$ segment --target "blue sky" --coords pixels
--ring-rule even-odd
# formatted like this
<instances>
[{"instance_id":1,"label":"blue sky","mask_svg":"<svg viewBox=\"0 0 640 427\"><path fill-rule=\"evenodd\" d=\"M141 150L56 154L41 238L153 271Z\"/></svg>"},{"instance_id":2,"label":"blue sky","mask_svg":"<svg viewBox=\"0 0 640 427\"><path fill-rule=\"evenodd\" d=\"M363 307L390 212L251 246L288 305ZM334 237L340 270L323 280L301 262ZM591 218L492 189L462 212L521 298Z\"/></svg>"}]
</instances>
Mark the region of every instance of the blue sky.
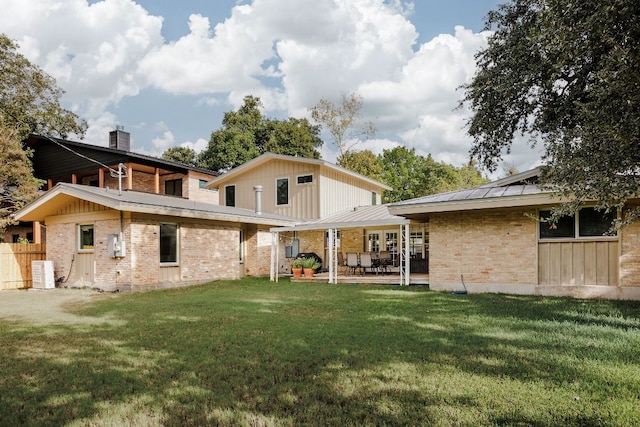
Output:
<instances>
[{"instance_id":1,"label":"blue sky","mask_svg":"<svg viewBox=\"0 0 640 427\"><path fill-rule=\"evenodd\" d=\"M106 146L108 131L121 124L132 135L132 151L158 156L170 146L182 145L203 150L212 132L220 127L223 113L237 108L247 94L261 97L266 117L309 117L308 109L322 98L337 100L342 92L356 92L364 98L363 119L373 121L380 131L374 140L359 143L356 148L378 152L401 144L441 161L457 165L467 162L471 142L463 127L470 114L465 110L454 110L462 94L457 88L472 77L475 69L473 54L485 46L490 33L482 32L485 14L502 2L492 0L417 1L385 0L107 0L99 1L73 0L4 0L0 28L20 44L22 53L53 76L66 92L63 103L88 120L90 128L84 141ZM535 165L539 158L533 151L517 146L505 163L522 171ZM324 138L323 159L334 162L336 153L328 138Z\"/></svg>"}]
</instances>

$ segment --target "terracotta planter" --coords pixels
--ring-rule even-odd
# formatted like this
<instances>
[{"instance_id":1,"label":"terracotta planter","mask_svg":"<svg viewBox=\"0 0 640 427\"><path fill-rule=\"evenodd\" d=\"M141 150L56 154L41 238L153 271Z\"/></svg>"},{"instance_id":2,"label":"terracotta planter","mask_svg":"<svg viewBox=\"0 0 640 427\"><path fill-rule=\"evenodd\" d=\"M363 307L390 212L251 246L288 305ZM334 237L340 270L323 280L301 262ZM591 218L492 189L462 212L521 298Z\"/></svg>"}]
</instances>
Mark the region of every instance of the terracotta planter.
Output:
<instances>
[{"instance_id":1,"label":"terracotta planter","mask_svg":"<svg viewBox=\"0 0 640 427\"><path fill-rule=\"evenodd\" d=\"M304 273L305 277L313 277L314 274L314 270L311 268L304 268Z\"/></svg>"},{"instance_id":2,"label":"terracotta planter","mask_svg":"<svg viewBox=\"0 0 640 427\"><path fill-rule=\"evenodd\" d=\"M292 268L293 278L300 278L302 275L303 268Z\"/></svg>"}]
</instances>

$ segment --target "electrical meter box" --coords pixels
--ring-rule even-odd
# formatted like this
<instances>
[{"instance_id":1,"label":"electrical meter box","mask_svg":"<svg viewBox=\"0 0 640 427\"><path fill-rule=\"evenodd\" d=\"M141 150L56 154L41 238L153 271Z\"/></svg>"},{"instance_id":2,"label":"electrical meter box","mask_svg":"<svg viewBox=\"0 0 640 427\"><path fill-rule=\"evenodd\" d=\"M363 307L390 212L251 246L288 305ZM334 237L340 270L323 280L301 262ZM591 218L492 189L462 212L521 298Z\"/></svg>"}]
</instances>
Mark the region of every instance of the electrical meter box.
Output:
<instances>
[{"instance_id":1,"label":"electrical meter box","mask_svg":"<svg viewBox=\"0 0 640 427\"><path fill-rule=\"evenodd\" d=\"M119 238L119 234L109 234L108 237L108 252L110 257L114 258L118 258L125 257L126 253L125 242Z\"/></svg>"}]
</instances>

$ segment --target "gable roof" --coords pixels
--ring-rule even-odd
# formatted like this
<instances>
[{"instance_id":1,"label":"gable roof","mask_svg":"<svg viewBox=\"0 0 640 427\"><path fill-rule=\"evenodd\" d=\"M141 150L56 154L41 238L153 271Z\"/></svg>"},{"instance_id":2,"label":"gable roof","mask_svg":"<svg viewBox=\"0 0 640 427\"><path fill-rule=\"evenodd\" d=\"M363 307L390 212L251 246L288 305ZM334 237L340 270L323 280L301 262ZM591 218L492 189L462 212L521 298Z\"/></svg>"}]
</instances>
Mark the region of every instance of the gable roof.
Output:
<instances>
[{"instance_id":1,"label":"gable roof","mask_svg":"<svg viewBox=\"0 0 640 427\"><path fill-rule=\"evenodd\" d=\"M314 165L330 169L362 181L385 190L392 190L392 188L384 184L365 176L320 159L316 159L276 154L267 152L215 178L206 185L212 188L217 188L224 183L229 181L240 175L269 162L276 160L282 160L290 162L294 162Z\"/></svg>"},{"instance_id":2,"label":"gable roof","mask_svg":"<svg viewBox=\"0 0 640 427\"><path fill-rule=\"evenodd\" d=\"M525 172L491 182L475 188L437 194L403 201L391 204L389 208L391 214L402 215L466 210L524 206L547 205L559 201L559 199L554 200L555 193L542 189L537 183L540 172L540 167Z\"/></svg>"},{"instance_id":3,"label":"gable roof","mask_svg":"<svg viewBox=\"0 0 640 427\"><path fill-rule=\"evenodd\" d=\"M375 227L376 226L389 226L409 224L410 220L400 216L394 215L389 212L389 204L377 205L361 206L320 219L286 227L272 228L271 231L279 231L325 230L331 228Z\"/></svg>"},{"instance_id":4,"label":"gable roof","mask_svg":"<svg viewBox=\"0 0 640 427\"><path fill-rule=\"evenodd\" d=\"M263 212L259 214L252 210L231 207L193 201L177 197L133 191L121 191L111 189L64 183L58 183L55 187L21 209L14 214L15 218L22 221L42 221L45 217L54 213L74 199L89 201L116 210L121 211L162 215L187 218L279 226L289 225L295 223L294 219L280 215Z\"/></svg>"},{"instance_id":5,"label":"gable roof","mask_svg":"<svg viewBox=\"0 0 640 427\"><path fill-rule=\"evenodd\" d=\"M101 166L95 161L108 166L131 162L141 165L160 168L168 171L184 173L195 171L214 176L218 174L210 170L194 167L181 163L132 152L85 143L31 134L26 144L35 151L32 159L35 176L42 178L58 177L93 170Z\"/></svg>"}]
</instances>

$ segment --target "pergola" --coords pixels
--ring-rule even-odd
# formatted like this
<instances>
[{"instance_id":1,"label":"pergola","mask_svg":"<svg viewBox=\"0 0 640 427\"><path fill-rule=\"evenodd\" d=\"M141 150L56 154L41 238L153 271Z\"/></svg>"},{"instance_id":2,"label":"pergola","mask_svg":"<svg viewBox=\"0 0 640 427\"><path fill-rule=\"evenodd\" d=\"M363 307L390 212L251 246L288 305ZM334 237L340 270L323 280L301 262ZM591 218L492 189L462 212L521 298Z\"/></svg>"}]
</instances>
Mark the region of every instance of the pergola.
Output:
<instances>
[{"instance_id":1,"label":"pergola","mask_svg":"<svg viewBox=\"0 0 640 427\"><path fill-rule=\"evenodd\" d=\"M328 283L338 283L338 231L342 229L354 228L391 227L398 227L398 251L399 285L409 285L410 275L409 236L410 219L390 214L388 210L388 205L361 206L323 219L297 224L293 226L275 227L270 229L272 234L271 245L271 253L270 276L271 281L278 281L279 239L279 233L286 232L313 231L326 231L328 235L328 258L329 274Z\"/></svg>"}]
</instances>

